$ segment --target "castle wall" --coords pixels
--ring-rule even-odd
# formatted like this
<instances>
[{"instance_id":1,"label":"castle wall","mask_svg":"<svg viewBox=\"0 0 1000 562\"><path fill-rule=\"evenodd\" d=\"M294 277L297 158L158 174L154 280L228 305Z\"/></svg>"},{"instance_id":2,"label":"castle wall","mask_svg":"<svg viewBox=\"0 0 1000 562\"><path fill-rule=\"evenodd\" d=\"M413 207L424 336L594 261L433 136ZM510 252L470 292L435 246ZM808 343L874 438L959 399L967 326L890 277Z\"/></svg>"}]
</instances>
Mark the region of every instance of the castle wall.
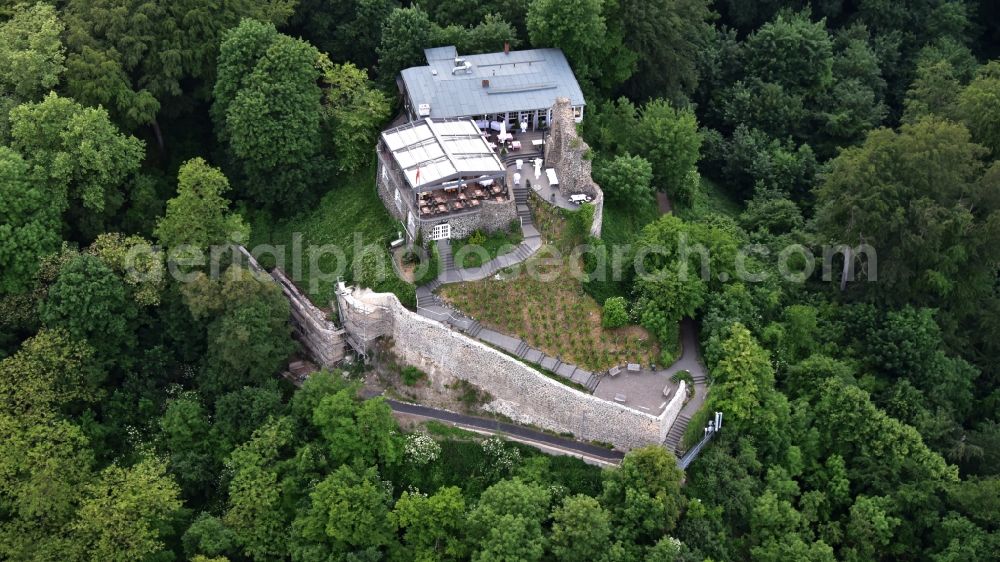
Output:
<instances>
[{"instance_id":1,"label":"castle wall","mask_svg":"<svg viewBox=\"0 0 1000 562\"><path fill-rule=\"evenodd\" d=\"M310 302L281 270L276 268L270 275L281 288L284 295L289 300L293 334L311 360L322 368L331 368L340 362L345 356L346 346L343 329L339 329L328 319L326 314ZM258 273L267 273L244 247L240 246L239 250L250 269Z\"/></svg>"},{"instance_id":2,"label":"castle wall","mask_svg":"<svg viewBox=\"0 0 1000 562\"><path fill-rule=\"evenodd\" d=\"M609 443L622 450L662 443L682 407L685 394L683 384L663 412L656 416L598 398L555 381L523 363L478 341L452 330L446 326L405 309L394 295L375 293L365 290L344 289L337 292L344 305L340 309L348 311L378 308L382 319L391 318L391 322L383 322L384 335L393 338L395 351L403 363L417 367L427 373L431 384L443 386L462 379L489 393L494 399L484 407L518 422L553 431L571 433L576 439Z\"/></svg>"}]
</instances>

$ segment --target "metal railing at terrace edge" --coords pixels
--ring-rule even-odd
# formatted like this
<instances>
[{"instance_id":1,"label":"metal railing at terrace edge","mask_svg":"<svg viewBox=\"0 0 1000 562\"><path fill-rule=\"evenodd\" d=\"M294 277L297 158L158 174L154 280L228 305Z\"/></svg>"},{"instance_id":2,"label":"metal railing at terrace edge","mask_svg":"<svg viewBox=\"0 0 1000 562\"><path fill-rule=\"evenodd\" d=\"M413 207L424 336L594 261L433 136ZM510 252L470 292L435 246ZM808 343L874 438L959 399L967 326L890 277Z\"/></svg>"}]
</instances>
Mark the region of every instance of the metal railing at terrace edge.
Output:
<instances>
[{"instance_id":1,"label":"metal railing at terrace edge","mask_svg":"<svg viewBox=\"0 0 1000 562\"><path fill-rule=\"evenodd\" d=\"M678 461L678 467L685 471L695 459L704 447L715 435L721 429L722 421L722 412L716 411L714 419L710 420L704 431L705 433L702 439L682 456Z\"/></svg>"}]
</instances>

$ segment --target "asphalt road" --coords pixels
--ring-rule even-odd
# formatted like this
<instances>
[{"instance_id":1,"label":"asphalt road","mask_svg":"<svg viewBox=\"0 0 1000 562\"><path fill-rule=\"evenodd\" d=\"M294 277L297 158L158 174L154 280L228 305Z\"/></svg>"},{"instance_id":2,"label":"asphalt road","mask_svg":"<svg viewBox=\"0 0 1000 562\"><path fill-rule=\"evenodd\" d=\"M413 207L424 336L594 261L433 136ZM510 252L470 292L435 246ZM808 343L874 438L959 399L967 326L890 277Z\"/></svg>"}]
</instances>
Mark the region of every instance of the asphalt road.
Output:
<instances>
[{"instance_id":1,"label":"asphalt road","mask_svg":"<svg viewBox=\"0 0 1000 562\"><path fill-rule=\"evenodd\" d=\"M500 433L519 438L526 441L542 444L555 448L574 452L610 463L618 464L625 457L622 452L551 435L546 433L521 426L503 422L471 416L385 398L386 402L394 411L483 430L493 433ZM366 398L373 397L366 393Z\"/></svg>"}]
</instances>

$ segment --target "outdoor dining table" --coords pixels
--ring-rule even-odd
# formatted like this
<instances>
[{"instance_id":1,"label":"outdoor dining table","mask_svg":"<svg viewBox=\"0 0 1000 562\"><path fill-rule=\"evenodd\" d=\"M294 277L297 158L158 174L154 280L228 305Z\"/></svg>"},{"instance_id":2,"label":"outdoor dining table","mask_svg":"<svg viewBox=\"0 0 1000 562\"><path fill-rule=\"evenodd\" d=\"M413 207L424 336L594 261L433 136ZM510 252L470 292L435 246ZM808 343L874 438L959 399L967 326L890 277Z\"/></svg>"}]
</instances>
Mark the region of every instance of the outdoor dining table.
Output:
<instances>
[{"instance_id":1,"label":"outdoor dining table","mask_svg":"<svg viewBox=\"0 0 1000 562\"><path fill-rule=\"evenodd\" d=\"M511 142L512 149L515 150L520 150L521 148L521 142L516 140Z\"/></svg>"}]
</instances>

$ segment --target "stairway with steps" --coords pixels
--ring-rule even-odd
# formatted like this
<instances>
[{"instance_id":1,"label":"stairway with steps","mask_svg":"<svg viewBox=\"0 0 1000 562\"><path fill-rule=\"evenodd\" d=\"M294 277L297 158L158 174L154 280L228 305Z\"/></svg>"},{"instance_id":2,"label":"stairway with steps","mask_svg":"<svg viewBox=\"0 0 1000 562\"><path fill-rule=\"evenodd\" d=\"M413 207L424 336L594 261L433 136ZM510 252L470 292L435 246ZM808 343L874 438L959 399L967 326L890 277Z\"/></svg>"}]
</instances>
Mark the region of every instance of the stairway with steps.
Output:
<instances>
[{"instance_id":1,"label":"stairway with steps","mask_svg":"<svg viewBox=\"0 0 1000 562\"><path fill-rule=\"evenodd\" d=\"M466 334L471 337L475 338L481 333L484 328L481 323L477 320L473 320L472 324L466 329Z\"/></svg>"},{"instance_id":2,"label":"stairway with steps","mask_svg":"<svg viewBox=\"0 0 1000 562\"><path fill-rule=\"evenodd\" d=\"M530 209L528 205L528 189L523 185L515 186L513 190L517 210L517 214L521 222L522 227L529 226L534 230L534 224Z\"/></svg>"},{"instance_id":3,"label":"stairway with steps","mask_svg":"<svg viewBox=\"0 0 1000 562\"><path fill-rule=\"evenodd\" d=\"M665 439L664 444L668 449L676 454L679 454L679 449L683 436L690 421L690 417L684 414L679 414L673 424Z\"/></svg>"},{"instance_id":4,"label":"stairway with steps","mask_svg":"<svg viewBox=\"0 0 1000 562\"><path fill-rule=\"evenodd\" d=\"M439 239L437 242L438 253L441 264L443 267L442 271L452 271L455 269L454 264L454 259L451 248L450 239Z\"/></svg>"},{"instance_id":5,"label":"stairway with steps","mask_svg":"<svg viewBox=\"0 0 1000 562\"><path fill-rule=\"evenodd\" d=\"M427 308L435 306L443 306L443 301L436 295L430 292L424 293L422 291L418 291L417 296L417 305L421 308Z\"/></svg>"}]
</instances>

